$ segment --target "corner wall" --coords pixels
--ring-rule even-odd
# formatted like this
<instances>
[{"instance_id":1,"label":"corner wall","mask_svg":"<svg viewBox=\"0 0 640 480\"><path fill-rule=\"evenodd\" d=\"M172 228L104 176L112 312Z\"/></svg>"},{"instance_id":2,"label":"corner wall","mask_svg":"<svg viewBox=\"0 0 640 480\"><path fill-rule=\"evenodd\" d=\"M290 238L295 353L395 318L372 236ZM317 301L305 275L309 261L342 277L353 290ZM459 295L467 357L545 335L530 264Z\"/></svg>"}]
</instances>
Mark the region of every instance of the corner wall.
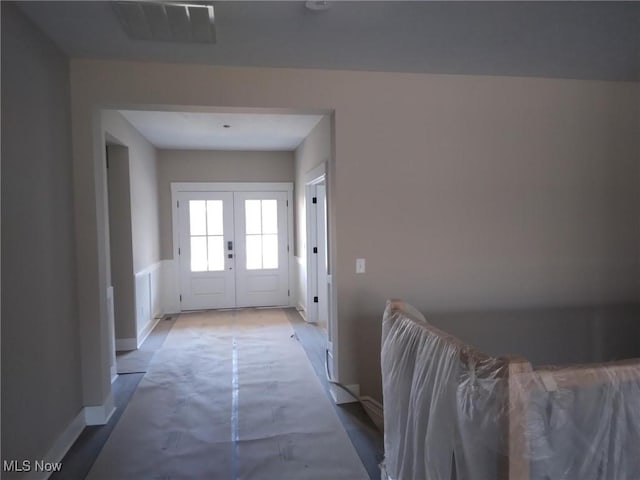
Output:
<instances>
[{"instance_id":1,"label":"corner wall","mask_svg":"<svg viewBox=\"0 0 640 480\"><path fill-rule=\"evenodd\" d=\"M72 194L69 63L65 55L10 3L1 2L2 34L2 256L2 460L27 460L44 459L78 417L83 406L82 395L76 290L75 242Z\"/></svg>"},{"instance_id":2,"label":"corner wall","mask_svg":"<svg viewBox=\"0 0 640 480\"><path fill-rule=\"evenodd\" d=\"M305 192L305 175L323 162L327 162L327 176L332 163L331 117L325 114L319 122L295 151L295 184L294 188L296 209L295 214L295 248L294 252L298 274L298 280L299 306L306 311L307 272L306 267L306 215Z\"/></svg>"},{"instance_id":3,"label":"corner wall","mask_svg":"<svg viewBox=\"0 0 640 480\"><path fill-rule=\"evenodd\" d=\"M119 270L128 276L126 286L134 291L127 292L128 305L126 318L116 318L120 348L135 348L150 326L154 316L159 308L153 305L155 298L159 297L159 283L154 280L153 272L159 268L160 255L157 156L156 150L119 112L105 109L102 113L102 128L105 136L116 140L120 145L127 147L128 154L130 209L130 215L122 216L122 221L129 222L130 241L129 250L118 257L120 250L111 250L111 255L116 255L115 261L122 263ZM131 312L135 318L130 319ZM131 305L132 300L136 305Z\"/></svg>"}]
</instances>

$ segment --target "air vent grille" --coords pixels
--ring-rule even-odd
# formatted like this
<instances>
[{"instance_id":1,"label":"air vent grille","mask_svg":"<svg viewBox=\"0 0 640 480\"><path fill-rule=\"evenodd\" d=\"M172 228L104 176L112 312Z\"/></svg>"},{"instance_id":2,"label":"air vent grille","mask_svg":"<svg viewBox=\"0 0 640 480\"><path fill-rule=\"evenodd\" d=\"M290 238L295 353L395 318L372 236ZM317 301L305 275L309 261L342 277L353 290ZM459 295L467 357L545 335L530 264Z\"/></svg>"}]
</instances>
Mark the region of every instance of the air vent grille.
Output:
<instances>
[{"instance_id":1,"label":"air vent grille","mask_svg":"<svg viewBox=\"0 0 640 480\"><path fill-rule=\"evenodd\" d=\"M212 3L190 3L146 1L115 1L112 5L123 28L130 38L136 40L196 43L215 43L214 9Z\"/></svg>"}]
</instances>

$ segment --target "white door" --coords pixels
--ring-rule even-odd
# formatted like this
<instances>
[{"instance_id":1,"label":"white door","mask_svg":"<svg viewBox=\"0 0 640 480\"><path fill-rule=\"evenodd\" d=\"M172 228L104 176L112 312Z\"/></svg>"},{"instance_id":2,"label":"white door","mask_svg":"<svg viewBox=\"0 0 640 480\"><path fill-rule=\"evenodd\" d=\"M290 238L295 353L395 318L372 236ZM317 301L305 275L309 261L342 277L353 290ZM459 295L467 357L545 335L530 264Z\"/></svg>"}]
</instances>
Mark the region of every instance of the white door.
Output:
<instances>
[{"instance_id":1,"label":"white door","mask_svg":"<svg viewBox=\"0 0 640 480\"><path fill-rule=\"evenodd\" d=\"M288 229L287 192L179 192L178 197L181 310L210 309L255 306L274 306L287 305L289 301Z\"/></svg>"},{"instance_id":2,"label":"white door","mask_svg":"<svg viewBox=\"0 0 640 480\"><path fill-rule=\"evenodd\" d=\"M179 245L181 300L181 308L185 310L220 308L230 308L235 306L235 258L229 249L233 244L234 235L233 222L233 194L229 192L180 192L179 197Z\"/></svg>"},{"instance_id":3,"label":"white door","mask_svg":"<svg viewBox=\"0 0 640 480\"><path fill-rule=\"evenodd\" d=\"M236 291L237 307L253 306L270 306L287 305L289 293L288 278L288 253L287 192L235 192L234 197L236 241L237 245L236 274Z\"/></svg>"}]
</instances>

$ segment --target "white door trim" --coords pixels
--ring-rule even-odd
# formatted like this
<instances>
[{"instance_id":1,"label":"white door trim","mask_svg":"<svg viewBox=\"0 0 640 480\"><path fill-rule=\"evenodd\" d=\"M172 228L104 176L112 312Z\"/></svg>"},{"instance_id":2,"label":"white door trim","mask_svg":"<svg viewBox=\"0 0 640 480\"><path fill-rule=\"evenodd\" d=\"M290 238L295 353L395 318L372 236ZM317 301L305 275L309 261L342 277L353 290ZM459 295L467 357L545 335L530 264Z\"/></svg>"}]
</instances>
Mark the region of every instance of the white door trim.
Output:
<instances>
[{"instance_id":1,"label":"white door trim","mask_svg":"<svg viewBox=\"0 0 640 480\"><path fill-rule=\"evenodd\" d=\"M292 243L294 238L293 229L293 182L248 182L244 183L232 182L171 182L170 186L171 190L172 214L173 263L174 267L172 274L177 289L175 301L176 305L180 305L179 297L181 289L180 281L178 248L179 244L179 222L177 202L179 193L184 192L197 192L201 191L222 192L243 192L282 191L287 192L287 208L288 260L289 269L288 274L288 280L290 293L289 298L289 306L295 306L295 296L292 291L295 264L294 251Z\"/></svg>"},{"instance_id":2,"label":"white door trim","mask_svg":"<svg viewBox=\"0 0 640 480\"><path fill-rule=\"evenodd\" d=\"M306 239L306 282L307 286L306 291L306 320L310 323L318 323L318 305L312 301L317 292L317 260L312 251L317 235L317 225L316 210L312 205L312 199L315 195L316 185L326 182L326 162L319 165L305 174L304 178L305 184L305 195Z\"/></svg>"},{"instance_id":3,"label":"white door trim","mask_svg":"<svg viewBox=\"0 0 640 480\"><path fill-rule=\"evenodd\" d=\"M307 290L307 322L318 322L318 306L313 301L314 292L317 291L317 267L316 260L313 256L310 239L315 238L317 227L316 211L311 206L311 201L317 185L324 182L327 207L327 216L325 220L325 228L327 228L327 258L328 269L327 276L328 287L327 310L328 314L327 329L327 344L328 356L327 360L330 374L335 381L339 379L338 323L337 308L337 293L333 262L335 258L335 251L331 242L333 235L330 230L331 226L330 208L332 185L327 163L323 162L309 171L304 176L305 189L306 237L307 244L305 261L307 262L306 274Z\"/></svg>"},{"instance_id":4,"label":"white door trim","mask_svg":"<svg viewBox=\"0 0 640 480\"><path fill-rule=\"evenodd\" d=\"M172 199L175 192L191 191L199 191L234 192L238 191L249 192L254 191L258 192L263 191L288 191L293 192L293 182L245 182L241 183L231 182L171 182Z\"/></svg>"}]
</instances>

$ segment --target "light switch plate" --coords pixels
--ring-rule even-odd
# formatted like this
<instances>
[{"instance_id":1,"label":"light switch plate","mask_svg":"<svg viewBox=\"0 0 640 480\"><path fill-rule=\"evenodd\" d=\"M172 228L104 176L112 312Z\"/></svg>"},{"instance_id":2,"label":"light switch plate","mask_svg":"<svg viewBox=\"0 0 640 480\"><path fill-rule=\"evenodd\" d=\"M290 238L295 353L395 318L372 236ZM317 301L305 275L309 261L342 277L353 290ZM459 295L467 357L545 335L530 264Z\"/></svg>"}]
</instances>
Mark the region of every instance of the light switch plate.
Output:
<instances>
[{"instance_id":1,"label":"light switch plate","mask_svg":"<svg viewBox=\"0 0 640 480\"><path fill-rule=\"evenodd\" d=\"M364 258L358 258L360 259L356 259L356 273L365 273L366 267L366 262Z\"/></svg>"}]
</instances>

